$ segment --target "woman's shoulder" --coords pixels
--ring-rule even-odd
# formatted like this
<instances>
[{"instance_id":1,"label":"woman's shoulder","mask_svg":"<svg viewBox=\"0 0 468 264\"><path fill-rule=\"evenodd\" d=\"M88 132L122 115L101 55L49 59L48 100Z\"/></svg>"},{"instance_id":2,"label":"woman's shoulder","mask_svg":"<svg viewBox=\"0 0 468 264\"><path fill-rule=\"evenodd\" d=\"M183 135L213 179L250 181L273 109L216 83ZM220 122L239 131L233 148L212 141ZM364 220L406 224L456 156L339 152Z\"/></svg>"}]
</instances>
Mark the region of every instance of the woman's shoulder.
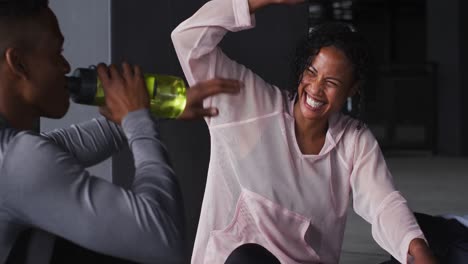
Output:
<instances>
[{"instance_id":1,"label":"woman's shoulder","mask_svg":"<svg viewBox=\"0 0 468 264\"><path fill-rule=\"evenodd\" d=\"M355 149L365 147L369 147L374 146L377 142L374 136L369 128L365 122L347 115L339 113L330 124L330 129L338 148L343 150L349 154L353 153Z\"/></svg>"},{"instance_id":2,"label":"woman's shoulder","mask_svg":"<svg viewBox=\"0 0 468 264\"><path fill-rule=\"evenodd\" d=\"M364 121L363 121L342 113L338 113L329 118L329 129L331 134L333 134L337 142L341 140L350 140L355 139L363 134L365 134L368 132L368 128Z\"/></svg>"}]
</instances>

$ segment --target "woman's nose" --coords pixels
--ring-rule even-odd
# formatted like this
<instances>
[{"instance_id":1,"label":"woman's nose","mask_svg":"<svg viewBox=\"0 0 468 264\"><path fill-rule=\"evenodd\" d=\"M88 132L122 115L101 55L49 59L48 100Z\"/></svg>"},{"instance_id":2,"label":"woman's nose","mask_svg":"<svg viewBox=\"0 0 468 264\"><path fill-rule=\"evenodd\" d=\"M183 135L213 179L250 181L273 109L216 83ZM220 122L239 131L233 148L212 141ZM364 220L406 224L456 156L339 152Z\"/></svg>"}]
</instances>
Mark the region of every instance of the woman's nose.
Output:
<instances>
[{"instance_id":1,"label":"woman's nose","mask_svg":"<svg viewBox=\"0 0 468 264\"><path fill-rule=\"evenodd\" d=\"M318 95L323 92L323 88L324 86L322 81L318 78L317 79L310 83L308 84L309 88L308 90L313 94Z\"/></svg>"}]
</instances>

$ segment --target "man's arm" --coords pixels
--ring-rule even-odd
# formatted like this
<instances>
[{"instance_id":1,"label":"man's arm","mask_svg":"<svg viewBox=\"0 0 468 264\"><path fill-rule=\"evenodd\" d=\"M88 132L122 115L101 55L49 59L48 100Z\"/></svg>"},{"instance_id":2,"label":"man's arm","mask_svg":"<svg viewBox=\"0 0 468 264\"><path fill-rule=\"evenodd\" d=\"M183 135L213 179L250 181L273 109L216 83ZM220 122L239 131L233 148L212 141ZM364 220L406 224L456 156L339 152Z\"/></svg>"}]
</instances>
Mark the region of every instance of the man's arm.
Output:
<instances>
[{"instance_id":1,"label":"man's arm","mask_svg":"<svg viewBox=\"0 0 468 264\"><path fill-rule=\"evenodd\" d=\"M121 127L103 117L99 117L87 122L61 129L41 133L41 135L53 141L75 157L83 166L88 167L103 161L122 149L127 142L125 135ZM240 86L239 80L213 79L206 81L200 82L187 90L186 98L186 105L184 110L177 120L193 120L200 119L204 117L214 117L218 115L218 109L214 107L205 108L202 102L206 99L221 93L228 94L235 94L239 92Z\"/></svg>"},{"instance_id":2,"label":"man's arm","mask_svg":"<svg viewBox=\"0 0 468 264\"><path fill-rule=\"evenodd\" d=\"M2 177L4 181L3 204L13 221L36 227L61 236L87 248L106 254L141 262L179 263L183 261L183 211L180 191L165 150L159 139L156 124L152 121L149 111L149 97L140 67L123 63L121 69L114 65L108 67L103 64L98 65L97 71L104 88L105 98L105 106L100 108L101 114L114 123L121 124L134 158L136 171L131 189L127 190L90 175L72 155L56 144L40 136L23 133L17 136L9 145L2 166Z\"/></svg>"},{"instance_id":3,"label":"man's arm","mask_svg":"<svg viewBox=\"0 0 468 264\"><path fill-rule=\"evenodd\" d=\"M167 154L159 139L156 125L152 120L148 110L142 109L128 114L123 121L122 125L135 158L136 173L131 190L126 190L91 175L67 152L52 142L34 134L19 134L10 144L6 153L1 173L4 178L3 190L4 204L13 220L53 233L84 247L102 253L143 263L183 263L184 226L182 201L180 191L173 171L169 164Z\"/></svg>"},{"instance_id":4,"label":"man's arm","mask_svg":"<svg viewBox=\"0 0 468 264\"><path fill-rule=\"evenodd\" d=\"M79 163L85 167L93 166L103 161L122 149L127 142L123 131L119 126L103 117L99 117L90 121L75 125L68 128L54 130L54 131L40 133L44 137L51 140L60 146L66 151L76 158Z\"/></svg>"}]
</instances>

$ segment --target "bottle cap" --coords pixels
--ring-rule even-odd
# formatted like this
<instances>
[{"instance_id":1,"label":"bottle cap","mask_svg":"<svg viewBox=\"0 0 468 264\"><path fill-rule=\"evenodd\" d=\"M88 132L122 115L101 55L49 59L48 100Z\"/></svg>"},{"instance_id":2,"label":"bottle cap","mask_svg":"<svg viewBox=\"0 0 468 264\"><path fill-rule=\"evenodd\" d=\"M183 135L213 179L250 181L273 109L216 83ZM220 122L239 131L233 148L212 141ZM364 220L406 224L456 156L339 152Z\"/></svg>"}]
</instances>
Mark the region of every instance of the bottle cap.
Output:
<instances>
[{"instance_id":1,"label":"bottle cap","mask_svg":"<svg viewBox=\"0 0 468 264\"><path fill-rule=\"evenodd\" d=\"M95 98L97 87L97 71L93 68L88 69L84 68L77 68L70 77L67 77L67 86L70 92L72 100L77 103L82 104L93 104Z\"/></svg>"}]
</instances>

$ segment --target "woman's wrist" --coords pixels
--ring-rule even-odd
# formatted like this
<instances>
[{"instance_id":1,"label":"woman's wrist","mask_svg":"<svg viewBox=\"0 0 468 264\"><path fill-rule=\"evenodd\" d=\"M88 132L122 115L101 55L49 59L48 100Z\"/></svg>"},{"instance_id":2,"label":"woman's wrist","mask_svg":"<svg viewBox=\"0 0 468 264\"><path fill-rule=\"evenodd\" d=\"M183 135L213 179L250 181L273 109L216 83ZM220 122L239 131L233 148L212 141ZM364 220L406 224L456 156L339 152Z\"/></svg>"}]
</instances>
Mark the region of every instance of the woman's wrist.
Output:
<instances>
[{"instance_id":1,"label":"woman's wrist","mask_svg":"<svg viewBox=\"0 0 468 264\"><path fill-rule=\"evenodd\" d=\"M416 238L411 241L409 247L409 253L414 259L414 263L417 264L438 264L438 260L435 257L427 244L424 240L420 238Z\"/></svg>"},{"instance_id":2,"label":"woman's wrist","mask_svg":"<svg viewBox=\"0 0 468 264\"><path fill-rule=\"evenodd\" d=\"M432 254L427 244L424 240L420 238L416 238L411 241L409 247L409 254L414 257L418 256L416 255L427 254Z\"/></svg>"}]
</instances>

